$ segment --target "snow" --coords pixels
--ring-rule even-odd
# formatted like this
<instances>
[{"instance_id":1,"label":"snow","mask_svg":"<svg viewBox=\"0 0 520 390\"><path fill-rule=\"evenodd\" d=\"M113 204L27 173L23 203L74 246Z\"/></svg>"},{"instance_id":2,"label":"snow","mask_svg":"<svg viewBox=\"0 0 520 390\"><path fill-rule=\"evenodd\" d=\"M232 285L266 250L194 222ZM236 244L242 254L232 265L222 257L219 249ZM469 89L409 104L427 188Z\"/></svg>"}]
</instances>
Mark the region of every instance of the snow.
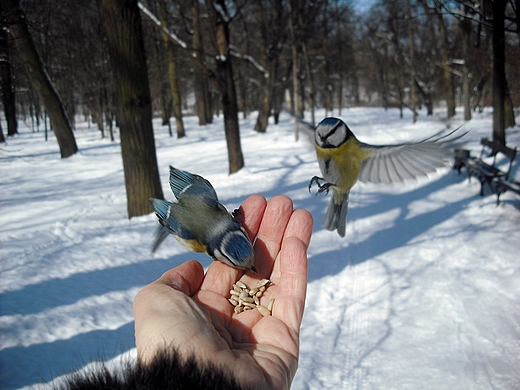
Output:
<instances>
[{"instance_id":1,"label":"snow","mask_svg":"<svg viewBox=\"0 0 520 390\"><path fill-rule=\"evenodd\" d=\"M311 143L303 136L295 142L292 118L283 114L279 125L271 124L264 135L253 131L256 114L240 122L245 169L228 176L227 154L221 116L211 125L199 127L195 117L185 117L186 138L169 138L167 128L154 121L161 178L166 198L173 198L168 187L168 164L205 176L214 186L224 206L234 210L249 194L260 193L268 198L281 193L292 197L296 207L309 209L316 221L310 248L308 296L301 334L301 357L292 389L520 389L520 209L520 199L515 193L506 193L497 207L495 195L478 196L480 184L447 167L431 177L392 186L357 184L352 190L346 238L320 228L329 197L308 194L308 181L320 173ZM189 252L172 239L167 240L153 257L149 254L157 223L153 214L128 220L120 146L79 122L75 133L80 153L62 161L53 133L46 143L42 132L32 132L22 124L19 135L0 146L0 271L0 388L7 390L35 386L45 390L52 378L69 373L95 360L134 358L132 302L140 288L159 277L165 271L193 257L208 266L211 258ZM423 111L414 125L407 111L403 120L396 109L352 108L342 110L342 117L361 141L379 144L418 140L434 134L448 125L453 129L463 123L460 112L449 124L440 112L429 119ZM468 147L478 156L480 137L491 137L492 115L488 109L464 125ZM508 131L508 145L520 145L520 127ZM515 178L520 179L515 165Z\"/></svg>"}]
</instances>

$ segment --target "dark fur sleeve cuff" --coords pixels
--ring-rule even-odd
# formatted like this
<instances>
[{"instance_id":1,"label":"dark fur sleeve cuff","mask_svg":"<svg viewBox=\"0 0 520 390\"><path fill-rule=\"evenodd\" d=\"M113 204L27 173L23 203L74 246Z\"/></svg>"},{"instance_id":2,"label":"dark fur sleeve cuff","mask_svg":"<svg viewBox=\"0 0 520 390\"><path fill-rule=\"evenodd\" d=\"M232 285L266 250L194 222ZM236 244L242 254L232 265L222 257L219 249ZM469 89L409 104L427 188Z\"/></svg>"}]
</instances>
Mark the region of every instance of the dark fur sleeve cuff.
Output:
<instances>
[{"instance_id":1,"label":"dark fur sleeve cuff","mask_svg":"<svg viewBox=\"0 0 520 390\"><path fill-rule=\"evenodd\" d=\"M179 390L183 389L198 390L208 389L237 390L247 390L238 384L234 378L219 368L208 364L201 365L193 357L186 360L181 359L177 353L173 351L159 353L153 361L146 365L139 362L126 362L117 370L108 368L105 364L101 363L93 369L83 370L70 375L65 381L55 386L54 390L77 390L104 389L108 390L129 389L143 390L150 389L157 390L166 389Z\"/></svg>"}]
</instances>

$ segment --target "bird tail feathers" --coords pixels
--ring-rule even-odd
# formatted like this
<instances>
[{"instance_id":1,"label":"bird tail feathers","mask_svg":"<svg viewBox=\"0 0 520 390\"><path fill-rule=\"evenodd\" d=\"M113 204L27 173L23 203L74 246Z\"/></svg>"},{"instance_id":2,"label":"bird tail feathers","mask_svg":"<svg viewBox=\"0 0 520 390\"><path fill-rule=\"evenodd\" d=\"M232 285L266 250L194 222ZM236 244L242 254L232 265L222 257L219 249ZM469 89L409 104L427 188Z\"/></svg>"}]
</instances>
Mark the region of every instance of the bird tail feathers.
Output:
<instances>
[{"instance_id":1,"label":"bird tail feathers","mask_svg":"<svg viewBox=\"0 0 520 390\"><path fill-rule=\"evenodd\" d=\"M167 228L163 226L159 226L157 230L156 236L151 252L154 253L169 234L170 234Z\"/></svg>"},{"instance_id":2,"label":"bird tail feathers","mask_svg":"<svg viewBox=\"0 0 520 390\"><path fill-rule=\"evenodd\" d=\"M322 227L330 231L337 230L338 234L342 237L344 237L346 232L346 225L348 212L349 194L348 191L345 195L339 196L333 195L330 200L325 217L322 223Z\"/></svg>"},{"instance_id":3,"label":"bird tail feathers","mask_svg":"<svg viewBox=\"0 0 520 390\"><path fill-rule=\"evenodd\" d=\"M169 214L169 208L171 203L162 199L149 198L149 203L153 208L156 214L159 219L160 225L157 231L155 241L152 247L152 253L154 253L160 245L169 234L169 230L164 226L165 222L168 218Z\"/></svg>"}]
</instances>

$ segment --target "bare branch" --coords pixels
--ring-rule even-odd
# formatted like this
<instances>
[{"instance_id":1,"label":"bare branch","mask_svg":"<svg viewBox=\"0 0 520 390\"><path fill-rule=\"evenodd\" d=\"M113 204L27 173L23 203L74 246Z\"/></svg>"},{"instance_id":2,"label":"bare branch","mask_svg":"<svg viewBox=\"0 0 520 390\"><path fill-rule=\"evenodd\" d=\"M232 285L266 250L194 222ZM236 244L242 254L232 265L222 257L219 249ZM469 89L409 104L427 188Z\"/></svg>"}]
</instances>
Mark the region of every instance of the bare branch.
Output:
<instances>
[{"instance_id":1,"label":"bare branch","mask_svg":"<svg viewBox=\"0 0 520 390\"><path fill-rule=\"evenodd\" d=\"M138 5L141 11L166 34L179 45L183 48L185 49L187 48L187 44L175 34L168 29L167 27L163 26L158 18L140 1L138 1Z\"/></svg>"},{"instance_id":2,"label":"bare branch","mask_svg":"<svg viewBox=\"0 0 520 390\"><path fill-rule=\"evenodd\" d=\"M256 69L262 73L266 79L270 73L253 57L247 54L243 54L236 50L236 48L230 46L230 54L234 57L246 60L252 64Z\"/></svg>"}]
</instances>

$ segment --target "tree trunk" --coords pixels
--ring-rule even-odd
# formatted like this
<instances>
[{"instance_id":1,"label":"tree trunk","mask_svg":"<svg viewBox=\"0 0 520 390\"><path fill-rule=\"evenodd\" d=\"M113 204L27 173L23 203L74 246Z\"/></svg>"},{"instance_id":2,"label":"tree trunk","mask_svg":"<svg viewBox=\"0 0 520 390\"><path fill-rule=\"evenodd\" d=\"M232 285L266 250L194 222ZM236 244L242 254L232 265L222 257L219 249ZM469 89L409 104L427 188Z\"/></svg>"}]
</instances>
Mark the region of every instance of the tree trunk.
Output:
<instances>
[{"instance_id":1,"label":"tree trunk","mask_svg":"<svg viewBox=\"0 0 520 390\"><path fill-rule=\"evenodd\" d=\"M10 53L7 30L3 24L0 24L0 77L1 83L2 99L7 125L7 136L13 136L18 133L17 128L16 108L15 99L15 92L12 83L11 68Z\"/></svg>"},{"instance_id":2,"label":"tree trunk","mask_svg":"<svg viewBox=\"0 0 520 390\"><path fill-rule=\"evenodd\" d=\"M161 84L160 97L162 116L162 126L168 126L170 138L173 135L171 129L171 125L170 120L172 109L172 104L170 90L168 83L164 82Z\"/></svg>"},{"instance_id":3,"label":"tree trunk","mask_svg":"<svg viewBox=\"0 0 520 390\"><path fill-rule=\"evenodd\" d=\"M238 118L238 109L236 89L233 76L233 71L230 51L229 48L229 23L230 19L228 14L225 0L207 0L206 2L211 20L215 28L215 37L218 53L216 60L216 70L220 89L228 153L229 169L230 174L238 171L245 165L241 148Z\"/></svg>"},{"instance_id":4,"label":"tree trunk","mask_svg":"<svg viewBox=\"0 0 520 390\"><path fill-rule=\"evenodd\" d=\"M299 118L304 118L304 109L300 75L300 52L301 44L294 25L294 18L299 19L295 17L295 12L292 5L292 0L287 1L288 9L288 20L291 42L292 64L293 96L294 108L293 115Z\"/></svg>"},{"instance_id":5,"label":"tree trunk","mask_svg":"<svg viewBox=\"0 0 520 390\"><path fill-rule=\"evenodd\" d=\"M467 121L471 120L472 117L471 112L471 94L470 85L471 75L469 66L470 46L471 33L472 33L471 21L465 18L460 23L461 28L463 32L463 47L464 63L462 72L463 74L463 95L464 115L464 119ZM466 15L468 12L468 7L464 5L464 14Z\"/></svg>"},{"instance_id":6,"label":"tree trunk","mask_svg":"<svg viewBox=\"0 0 520 390\"><path fill-rule=\"evenodd\" d=\"M493 51L493 129L493 139L505 145L506 144L505 125L505 108L506 88L505 65L505 29L504 25L505 19L505 11L507 0L492 0L493 18L493 31L492 35Z\"/></svg>"},{"instance_id":7,"label":"tree trunk","mask_svg":"<svg viewBox=\"0 0 520 390\"><path fill-rule=\"evenodd\" d=\"M442 10L438 10L439 25L440 29L441 51L442 62L443 66L444 85L447 107L447 117L450 118L456 115L456 108L453 84L452 75L450 68L450 63L448 51L448 44L446 30L442 14Z\"/></svg>"},{"instance_id":8,"label":"tree trunk","mask_svg":"<svg viewBox=\"0 0 520 390\"><path fill-rule=\"evenodd\" d=\"M314 128L315 124L315 105L316 107L315 98L315 89L314 78L312 73L312 69L310 61L310 58L308 54L307 45L305 42L302 42L302 50L307 76L310 86L310 100L311 120L311 124Z\"/></svg>"},{"instance_id":9,"label":"tree trunk","mask_svg":"<svg viewBox=\"0 0 520 390\"><path fill-rule=\"evenodd\" d=\"M283 33L280 29L271 27L283 25L284 17L284 6L282 1L277 1L271 4L275 10L275 16L270 18L265 17L266 13L264 8L259 1L259 5L258 13L263 16L261 32L260 45L264 65L267 69L267 76L264 81L261 94L261 98L258 116L254 129L259 132L265 132L268 125L268 120L275 106L274 102L277 97L275 95L275 87L278 76L283 38Z\"/></svg>"},{"instance_id":10,"label":"tree trunk","mask_svg":"<svg viewBox=\"0 0 520 390\"><path fill-rule=\"evenodd\" d=\"M414 41L413 29L412 20L411 1L408 0L408 32L409 46L410 76L411 104L413 115L413 123L416 123L417 119L416 105L417 103L416 93L415 70L415 62L414 58L415 54Z\"/></svg>"},{"instance_id":11,"label":"tree trunk","mask_svg":"<svg viewBox=\"0 0 520 390\"><path fill-rule=\"evenodd\" d=\"M59 95L45 70L28 29L24 14L19 4L19 0L5 0L3 7L14 16L15 24L10 26L10 32L14 39L17 48L27 69L31 82L39 97L45 107L48 114L59 145L62 159L68 157L76 153L78 150L70 122L68 118Z\"/></svg>"},{"instance_id":12,"label":"tree trunk","mask_svg":"<svg viewBox=\"0 0 520 390\"><path fill-rule=\"evenodd\" d=\"M272 100L274 77L273 72L270 66L268 76L262 88L261 97L258 116L255 125L254 130L261 133L265 132L268 125L268 121L270 114L272 104Z\"/></svg>"},{"instance_id":13,"label":"tree trunk","mask_svg":"<svg viewBox=\"0 0 520 390\"><path fill-rule=\"evenodd\" d=\"M177 67L175 48L173 44L166 33L162 32L164 44L168 59L168 72L171 95L172 95L172 103L173 113L176 121L177 137L181 138L185 136L185 130L183 122L181 104L181 97L179 87ZM163 27L168 28L166 6L164 0L159 0L159 8L161 23Z\"/></svg>"},{"instance_id":14,"label":"tree trunk","mask_svg":"<svg viewBox=\"0 0 520 390\"><path fill-rule=\"evenodd\" d=\"M199 124L200 126L212 123L212 114L208 82L207 78L197 65L194 70L194 77L195 75L194 85L196 101L197 114L199 119ZM201 63L204 64L204 58L201 34L200 17L200 7L199 0L193 0L192 10L193 36L192 38L193 50Z\"/></svg>"},{"instance_id":15,"label":"tree trunk","mask_svg":"<svg viewBox=\"0 0 520 390\"><path fill-rule=\"evenodd\" d=\"M517 27L516 29L518 36L519 49L520 49L520 0L515 0L516 19ZM520 50L519 50L519 54L520 54Z\"/></svg>"},{"instance_id":16,"label":"tree trunk","mask_svg":"<svg viewBox=\"0 0 520 390\"><path fill-rule=\"evenodd\" d=\"M152 122L152 111L141 20L136 0L102 0L102 10L108 46L113 67L115 95L115 103L116 117L120 130L121 146L126 188L128 217L140 216L150 212L147 202L150 197L162 198L163 194L160 181L156 155Z\"/></svg>"}]
</instances>

